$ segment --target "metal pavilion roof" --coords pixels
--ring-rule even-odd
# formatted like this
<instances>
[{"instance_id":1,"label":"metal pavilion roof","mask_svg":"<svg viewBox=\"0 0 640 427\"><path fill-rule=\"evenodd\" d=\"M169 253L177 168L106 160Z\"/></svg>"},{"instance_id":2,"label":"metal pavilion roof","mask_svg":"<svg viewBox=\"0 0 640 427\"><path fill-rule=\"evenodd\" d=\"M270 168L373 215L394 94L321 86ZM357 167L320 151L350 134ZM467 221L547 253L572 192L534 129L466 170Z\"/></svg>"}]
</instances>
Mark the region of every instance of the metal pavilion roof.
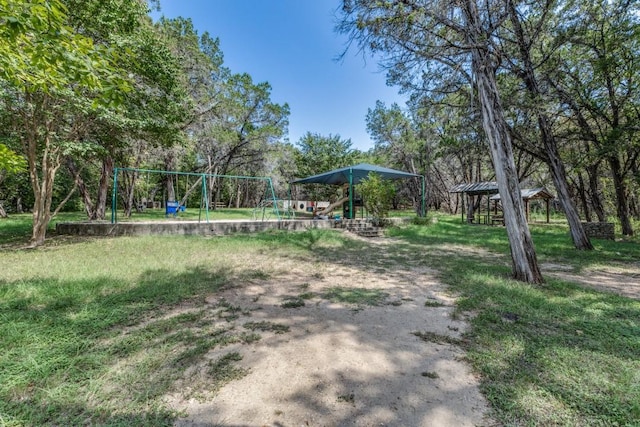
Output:
<instances>
[{"instance_id":1,"label":"metal pavilion roof","mask_svg":"<svg viewBox=\"0 0 640 427\"><path fill-rule=\"evenodd\" d=\"M378 174L384 179L403 179L415 177L420 177L420 175L369 164L361 163L361 164L345 167L320 174L291 181L291 184L299 184L314 183L336 185L344 184L350 182L350 175L352 184L357 184L368 176L372 171Z\"/></svg>"}]
</instances>

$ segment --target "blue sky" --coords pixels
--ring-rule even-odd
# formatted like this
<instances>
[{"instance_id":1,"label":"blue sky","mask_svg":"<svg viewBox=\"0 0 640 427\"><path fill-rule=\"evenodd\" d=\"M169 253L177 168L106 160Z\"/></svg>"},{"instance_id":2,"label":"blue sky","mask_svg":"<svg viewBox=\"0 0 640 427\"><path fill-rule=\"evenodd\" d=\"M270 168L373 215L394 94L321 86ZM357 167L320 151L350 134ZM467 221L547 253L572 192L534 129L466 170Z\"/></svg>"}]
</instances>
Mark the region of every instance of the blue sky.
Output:
<instances>
[{"instance_id":1,"label":"blue sky","mask_svg":"<svg viewBox=\"0 0 640 427\"><path fill-rule=\"evenodd\" d=\"M369 57L365 60L353 47L342 61L334 60L344 49L348 38L334 32L335 21L334 12L340 5L340 0L161 0L161 14L169 18L180 16L191 18L199 33L208 32L219 39L226 66L236 73L247 72L257 82L269 81L272 88L272 101L289 104L291 112L289 119L289 141L295 143L308 131L325 135L339 135L343 139L351 139L354 148L367 151L373 144L366 130L365 118L368 108L373 108L377 99L390 105L394 101L404 107L404 97L397 94L397 89L386 86L384 73L380 72L375 61Z\"/></svg>"}]
</instances>

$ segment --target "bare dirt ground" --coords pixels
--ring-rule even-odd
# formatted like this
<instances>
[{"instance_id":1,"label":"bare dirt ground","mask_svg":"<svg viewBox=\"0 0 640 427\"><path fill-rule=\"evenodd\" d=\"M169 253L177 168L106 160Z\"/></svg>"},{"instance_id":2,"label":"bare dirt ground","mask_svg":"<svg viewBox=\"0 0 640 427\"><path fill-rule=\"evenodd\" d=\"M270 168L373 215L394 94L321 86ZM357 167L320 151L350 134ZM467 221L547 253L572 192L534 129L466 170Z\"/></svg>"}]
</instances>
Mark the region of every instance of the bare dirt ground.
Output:
<instances>
[{"instance_id":1,"label":"bare dirt ground","mask_svg":"<svg viewBox=\"0 0 640 427\"><path fill-rule=\"evenodd\" d=\"M479 382L464 360L464 352L459 345L468 326L464 318L454 314L454 298L438 280L437 271L408 263L392 268L364 269L353 263L339 263L317 260L277 258L270 267L274 274L266 278L258 278L209 296L205 302L212 311L223 305L238 307L238 315L231 320L231 328L240 328L248 322L262 322L266 325L275 325L281 330L261 332L261 340L248 344L234 344L215 351L208 356L213 360L234 352L241 353L242 359L237 363L247 374L229 383L215 393L193 394L188 380L182 390L167 398L168 404L185 415L175 423L180 427L228 426L417 426L498 426L490 416L488 404L479 391ZM563 265L542 265L545 274L640 299L640 268L622 271L591 271L575 274ZM368 245L384 258L385 239L370 239ZM335 295L335 288L360 292L353 301ZM252 267L264 268L269 258L251 260ZM282 307L286 302L305 302L299 307ZM369 297L379 298L371 304Z\"/></svg>"},{"instance_id":2,"label":"bare dirt ground","mask_svg":"<svg viewBox=\"0 0 640 427\"><path fill-rule=\"evenodd\" d=\"M556 277L564 280L582 284L583 285L601 291L614 293L629 298L640 299L640 262L635 267L631 266L621 267L610 266L597 268L589 268L577 274L572 272L570 267L556 264L549 264L541 266L545 274L550 277Z\"/></svg>"},{"instance_id":3,"label":"bare dirt ground","mask_svg":"<svg viewBox=\"0 0 640 427\"><path fill-rule=\"evenodd\" d=\"M347 266L317 261L310 265L292 259L289 265L280 265L281 272L276 279L259 280L212 295L206 302L213 308L223 303L241 307L242 315L233 321L239 326L247 322L266 322L290 327L286 333L261 332L262 339L249 345L239 344L225 347L211 358L239 351L243 359L237 364L248 371L243 378L228 383L215 395L184 398L185 393L177 393L168 399L172 406L187 415L177 421L177 426L471 426L494 425L487 417L488 405L478 389L478 382L463 359L464 354L457 343L467 326L466 321L452 317L454 300L437 279L434 271L416 268L400 271L366 271ZM361 300L341 302L327 294L337 288L356 290L366 297ZM305 296L303 307L284 308L281 304L301 295ZM366 304L367 296L380 297L375 305Z\"/></svg>"}]
</instances>

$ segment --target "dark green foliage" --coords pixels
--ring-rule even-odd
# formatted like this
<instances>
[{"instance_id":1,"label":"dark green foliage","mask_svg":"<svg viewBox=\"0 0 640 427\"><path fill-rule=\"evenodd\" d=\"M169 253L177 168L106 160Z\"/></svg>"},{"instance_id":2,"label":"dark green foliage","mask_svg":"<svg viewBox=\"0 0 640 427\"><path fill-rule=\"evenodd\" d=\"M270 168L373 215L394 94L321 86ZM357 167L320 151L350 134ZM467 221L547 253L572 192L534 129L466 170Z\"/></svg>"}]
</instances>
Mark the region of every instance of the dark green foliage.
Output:
<instances>
[{"instance_id":1,"label":"dark green foliage","mask_svg":"<svg viewBox=\"0 0 640 427\"><path fill-rule=\"evenodd\" d=\"M326 172L334 169L348 166L354 163L357 159L357 151L352 148L351 140L342 140L339 135L334 135L324 136L307 132L297 143L298 149L295 153L296 177L301 178ZM334 188L322 185L311 184L305 186L305 192L311 200L334 200L337 196Z\"/></svg>"}]
</instances>

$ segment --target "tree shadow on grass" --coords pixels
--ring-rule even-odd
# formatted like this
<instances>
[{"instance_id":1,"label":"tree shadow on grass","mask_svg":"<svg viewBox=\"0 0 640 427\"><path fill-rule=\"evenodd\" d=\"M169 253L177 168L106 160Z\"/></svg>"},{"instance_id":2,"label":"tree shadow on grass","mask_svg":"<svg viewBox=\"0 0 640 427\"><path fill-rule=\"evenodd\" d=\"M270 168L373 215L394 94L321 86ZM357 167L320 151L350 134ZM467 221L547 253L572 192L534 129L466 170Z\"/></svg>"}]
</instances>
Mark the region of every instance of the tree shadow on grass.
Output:
<instances>
[{"instance_id":1,"label":"tree shadow on grass","mask_svg":"<svg viewBox=\"0 0 640 427\"><path fill-rule=\"evenodd\" d=\"M146 271L134 284L125 285L108 277L98 277L81 281L63 282L55 278L39 278L30 285L28 280L17 283L0 283L0 288L21 287L25 293L6 291L0 302L2 355L0 365L4 367L0 373L0 409L3 419L22 425L79 425L89 423L93 425L171 425L177 414L162 403L161 399L189 367L199 363L212 348L244 340L243 335L218 326L202 306L205 297L227 285L231 279L231 272L223 268L214 270L199 267L183 273L176 273L168 270Z\"/></svg>"}]
</instances>

